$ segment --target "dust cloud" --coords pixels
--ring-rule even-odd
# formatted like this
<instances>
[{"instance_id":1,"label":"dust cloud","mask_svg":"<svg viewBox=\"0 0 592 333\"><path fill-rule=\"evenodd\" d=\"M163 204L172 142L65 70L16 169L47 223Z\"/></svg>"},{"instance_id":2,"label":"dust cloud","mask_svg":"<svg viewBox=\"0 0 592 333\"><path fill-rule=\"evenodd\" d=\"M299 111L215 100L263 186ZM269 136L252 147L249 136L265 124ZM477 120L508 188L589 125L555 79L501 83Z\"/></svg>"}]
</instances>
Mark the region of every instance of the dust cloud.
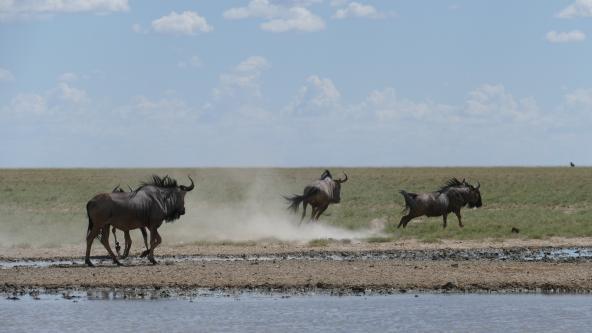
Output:
<instances>
[{"instance_id":1,"label":"dust cloud","mask_svg":"<svg viewBox=\"0 0 592 333\"><path fill-rule=\"evenodd\" d=\"M162 232L169 242L186 243L200 241L253 241L268 240L291 241L308 241L316 239L360 239L381 235L383 227L378 227L370 222L367 229L350 230L323 223L323 215L319 222L312 222L308 220L311 211L309 206L306 218L300 224L300 213L293 214L287 210L287 204L278 192L271 195L269 191L277 188L273 183L256 177L251 185L244 200L226 204L217 202L199 201L186 201L186 208L187 214L173 224L165 225ZM325 213L331 213L331 210L339 209L339 205L331 205ZM192 196L188 195L187 200Z\"/></svg>"}]
</instances>

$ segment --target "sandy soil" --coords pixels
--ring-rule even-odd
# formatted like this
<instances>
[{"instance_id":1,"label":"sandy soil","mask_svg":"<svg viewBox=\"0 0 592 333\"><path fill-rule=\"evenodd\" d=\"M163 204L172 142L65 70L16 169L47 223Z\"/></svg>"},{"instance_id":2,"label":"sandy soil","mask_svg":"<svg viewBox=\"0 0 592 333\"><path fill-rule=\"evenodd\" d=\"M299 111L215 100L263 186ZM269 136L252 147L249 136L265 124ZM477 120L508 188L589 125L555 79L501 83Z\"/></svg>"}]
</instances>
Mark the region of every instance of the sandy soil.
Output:
<instances>
[{"instance_id":1,"label":"sandy soil","mask_svg":"<svg viewBox=\"0 0 592 333\"><path fill-rule=\"evenodd\" d=\"M441 260L398 259L382 260L289 260L213 261L175 262L167 259L155 266L139 261L130 266L120 267L108 264L93 268L76 265L65 267L28 268L22 267L0 269L0 291L9 292L30 288L142 288L146 289L169 288L180 290L203 288L275 290L314 290L319 289L343 292L370 290L377 292L388 292L404 290L502 291L533 291L592 292L592 262L586 261L556 263L491 260L452 261L445 258ZM412 240L384 243L342 243L336 242L320 247L291 243L264 243L253 245L190 245L158 248L157 254L161 256L184 255L268 255L272 254L330 252L354 253L366 251L431 250L447 249L451 251L491 248L584 247L592 245L592 238L556 238L546 240L466 241L445 241L437 243L423 243ZM41 259L80 258L84 247L80 245L58 248L15 248L1 249L1 259L8 260L37 258ZM98 244L93 251L95 255L106 255L105 250Z\"/></svg>"}]
</instances>

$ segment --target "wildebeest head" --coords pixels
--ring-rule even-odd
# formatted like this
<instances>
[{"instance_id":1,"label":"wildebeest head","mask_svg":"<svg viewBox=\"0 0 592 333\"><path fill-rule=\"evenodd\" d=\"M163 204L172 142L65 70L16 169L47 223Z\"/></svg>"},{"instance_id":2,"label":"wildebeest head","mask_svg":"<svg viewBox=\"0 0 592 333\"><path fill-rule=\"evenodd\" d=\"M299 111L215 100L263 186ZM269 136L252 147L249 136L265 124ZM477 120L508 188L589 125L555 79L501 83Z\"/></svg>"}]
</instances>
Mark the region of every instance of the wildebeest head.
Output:
<instances>
[{"instance_id":1,"label":"wildebeest head","mask_svg":"<svg viewBox=\"0 0 592 333\"><path fill-rule=\"evenodd\" d=\"M333 202L335 203L339 203L340 201L340 194L341 184L347 181L348 179L348 177L346 173L344 171L344 176L346 177L342 179L340 178L332 181L335 183L335 184L333 188Z\"/></svg>"},{"instance_id":2,"label":"wildebeest head","mask_svg":"<svg viewBox=\"0 0 592 333\"><path fill-rule=\"evenodd\" d=\"M175 191L178 191L178 195L180 199L176 201L176 206L175 208L178 215L176 218L179 218L180 216L185 214L184 198L185 198L186 193L194 189L195 186L193 181L191 177L189 175L188 177L191 183L189 186L179 185L177 190Z\"/></svg>"},{"instance_id":3,"label":"wildebeest head","mask_svg":"<svg viewBox=\"0 0 592 333\"><path fill-rule=\"evenodd\" d=\"M467 198L467 203L469 208L473 208L477 207L478 208L482 206L482 201L480 191L480 184L478 181L476 187L467 183L467 186L469 190Z\"/></svg>"}]
</instances>

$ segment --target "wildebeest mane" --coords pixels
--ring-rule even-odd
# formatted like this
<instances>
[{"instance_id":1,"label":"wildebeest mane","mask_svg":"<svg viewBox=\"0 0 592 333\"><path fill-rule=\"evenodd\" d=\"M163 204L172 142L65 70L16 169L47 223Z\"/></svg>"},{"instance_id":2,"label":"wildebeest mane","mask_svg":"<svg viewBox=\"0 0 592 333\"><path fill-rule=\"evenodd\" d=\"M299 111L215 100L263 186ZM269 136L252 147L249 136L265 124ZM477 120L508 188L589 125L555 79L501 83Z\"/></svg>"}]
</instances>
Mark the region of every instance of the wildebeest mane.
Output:
<instances>
[{"instance_id":1,"label":"wildebeest mane","mask_svg":"<svg viewBox=\"0 0 592 333\"><path fill-rule=\"evenodd\" d=\"M131 198L148 187L158 187L161 191L154 195L153 199L159 201L165 215L164 220L167 222L171 222L179 218L177 211L177 205L181 194L173 190L178 188L178 184L176 180L167 175L163 177L156 175L152 175L150 181L142 182L138 188L131 192ZM153 202L142 202L140 205L140 214L147 216L151 214Z\"/></svg>"},{"instance_id":2,"label":"wildebeest mane","mask_svg":"<svg viewBox=\"0 0 592 333\"><path fill-rule=\"evenodd\" d=\"M439 192L441 193L446 191L450 189L451 188L464 186L465 184L454 177L454 178L449 179L437 192Z\"/></svg>"},{"instance_id":3,"label":"wildebeest mane","mask_svg":"<svg viewBox=\"0 0 592 333\"><path fill-rule=\"evenodd\" d=\"M327 170L324 170L324 171L319 179L320 180L325 180L323 179L328 178L332 179L332 176L329 170L325 169Z\"/></svg>"},{"instance_id":4,"label":"wildebeest mane","mask_svg":"<svg viewBox=\"0 0 592 333\"><path fill-rule=\"evenodd\" d=\"M178 184L176 180L166 175L162 178L157 175L152 175L150 180L146 182L141 183L139 188L138 189L144 186L154 186L164 188L174 188L178 187Z\"/></svg>"}]
</instances>

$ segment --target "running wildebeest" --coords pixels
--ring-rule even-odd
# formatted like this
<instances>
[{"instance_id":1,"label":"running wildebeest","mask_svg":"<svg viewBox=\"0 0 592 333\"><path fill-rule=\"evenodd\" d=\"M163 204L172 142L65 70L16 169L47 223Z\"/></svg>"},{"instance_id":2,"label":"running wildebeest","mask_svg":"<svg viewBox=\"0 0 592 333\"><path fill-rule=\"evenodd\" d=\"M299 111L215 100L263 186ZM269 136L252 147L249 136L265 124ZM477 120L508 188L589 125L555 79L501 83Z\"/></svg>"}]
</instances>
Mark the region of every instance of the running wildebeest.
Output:
<instances>
[{"instance_id":1,"label":"running wildebeest","mask_svg":"<svg viewBox=\"0 0 592 333\"><path fill-rule=\"evenodd\" d=\"M154 257L154 249L162 242L158 230L163 221L171 222L178 219L185 214L184 200L186 193L194 189L194 183L190 176L191 186L178 185L176 181L168 176L162 178L158 176L152 176L152 180L143 184L132 192L101 193L92 198L86 205L89 221L86 239L87 243L85 261L88 266L94 266L89 258L92 244L95 238L101 233L100 241L116 264L121 265L109 246L109 225L125 231L142 227L147 227L150 232L150 246L148 257L151 263L156 264Z\"/></svg>"},{"instance_id":2,"label":"running wildebeest","mask_svg":"<svg viewBox=\"0 0 592 333\"><path fill-rule=\"evenodd\" d=\"M424 193L409 193L403 190L400 192L404 197L407 214L401 218L398 228L402 226L405 228L409 221L414 218L424 215L430 217L443 216L443 227L446 228L447 224L447 215L453 212L457 216L460 228L464 226L461 219L461 208L467 205L471 208L482 206L480 190L480 183L475 187L469 184L463 179L462 182L455 178L452 178L443 186L438 190L434 192Z\"/></svg>"},{"instance_id":3,"label":"running wildebeest","mask_svg":"<svg viewBox=\"0 0 592 333\"><path fill-rule=\"evenodd\" d=\"M123 256L120 255L121 246L116 237L116 232L117 228L113 225L112 232L114 237L115 247L117 254L121 259L125 259L129 256L129 252L131 248L132 242L129 232L129 230L123 231L124 233L125 244ZM142 233L143 238L146 249L139 257L145 257L149 252L149 248L146 227L142 226L140 229ZM126 193L118 184L112 191L113 193L117 192L118 193ZM135 191L128 185L130 193Z\"/></svg>"},{"instance_id":4,"label":"running wildebeest","mask_svg":"<svg viewBox=\"0 0 592 333\"><path fill-rule=\"evenodd\" d=\"M327 170L325 170L319 179L304 188L303 195L293 195L289 197L285 196L284 198L290 203L289 209L296 213L301 202L303 205L303 210L301 219L301 223L306 214L307 205L310 204L312 208L311 219L313 221L317 221L321 215L331 203L340 203L340 194L341 184L348 180L348 176L344 171L345 178L341 179L333 180L331 173Z\"/></svg>"}]
</instances>

